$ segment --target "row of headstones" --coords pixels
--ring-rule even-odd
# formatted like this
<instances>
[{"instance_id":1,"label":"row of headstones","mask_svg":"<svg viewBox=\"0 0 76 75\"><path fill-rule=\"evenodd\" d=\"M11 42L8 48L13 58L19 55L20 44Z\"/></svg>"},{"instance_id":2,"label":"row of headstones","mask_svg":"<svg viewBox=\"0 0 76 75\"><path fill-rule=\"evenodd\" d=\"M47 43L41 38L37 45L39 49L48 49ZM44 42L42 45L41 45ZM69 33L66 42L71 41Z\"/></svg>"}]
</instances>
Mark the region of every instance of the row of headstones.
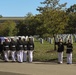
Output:
<instances>
[{"instance_id":1,"label":"row of headstones","mask_svg":"<svg viewBox=\"0 0 76 75\"><path fill-rule=\"evenodd\" d=\"M56 41L58 41L58 39L62 39L64 43L65 42L68 42L66 41L71 40L72 43L76 42L76 34L63 34L61 35L57 35L56 37Z\"/></svg>"},{"instance_id":2,"label":"row of headstones","mask_svg":"<svg viewBox=\"0 0 76 75\"><path fill-rule=\"evenodd\" d=\"M55 36L55 42L59 42L59 39L62 39L64 43L65 42L68 42L66 41L71 40L72 43L76 42L76 34L59 34ZM44 38L40 38L38 39L42 45L44 43L44 39L45 40L51 44L55 43L54 42L54 37L51 38L50 37L43 39Z\"/></svg>"},{"instance_id":3,"label":"row of headstones","mask_svg":"<svg viewBox=\"0 0 76 75\"><path fill-rule=\"evenodd\" d=\"M76 43L76 34L74 34L74 40Z\"/></svg>"},{"instance_id":4,"label":"row of headstones","mask_svg":"<svg viewBox=\"0 0 76 75\"><path fill-rule=\"evenodd\" d=\"M50 42L48 43L53 44L54 40L54 38L51 38L50 37L43 39L44 38L40 38L38 39L41 44L45 43L43 42L45 41Z\"/></svg>"}]
</instances>

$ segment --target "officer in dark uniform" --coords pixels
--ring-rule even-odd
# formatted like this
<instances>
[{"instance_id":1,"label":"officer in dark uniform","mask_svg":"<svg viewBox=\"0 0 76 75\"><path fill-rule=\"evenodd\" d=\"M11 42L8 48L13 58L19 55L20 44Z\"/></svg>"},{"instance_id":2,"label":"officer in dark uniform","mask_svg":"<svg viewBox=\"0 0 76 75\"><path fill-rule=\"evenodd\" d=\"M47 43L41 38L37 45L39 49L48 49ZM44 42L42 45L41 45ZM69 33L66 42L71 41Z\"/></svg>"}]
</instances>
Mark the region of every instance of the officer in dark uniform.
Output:
<instances>
[{"instance_id":1,"label":"officer in dark uniform","mask_svg":"<svg viewBox=\"0 0 76 75\"><path fill-rule=\"evenodd\" d=\"M23 41L22 41L20 36L18 41L17 39L17 61L19 62L23 62L23 49L24 51L23 46Z\"/></svg>"},{"instance_id":2,"label":"officer in dark uniform","mask_svg":"<svg viewBox=\"0 0 76 75\"><path fill-rule=\"evenodd\" d=\"M72 64L72 58L73 46L70 39L69 41L68 39L68 43L66 44L67 48L66 52L67 54L67 64Z\"/></svg>"},{"instance_id":3,"label":"officer in dark uniform","mask_svg":"<svg viewBox=\"0 0 76 75\"><path fill-rule=\"evenodd\" d=\"M28 46L28 42L26 38L23 38L23 49L24 47L23 56L23 61L26 62L27 60L27 54Z\"/></svg>"},{"instance_id":4,"label":"officer in dark uniform","mask_svg":"<svg viewBox=\"0 0 76 75\"><path fill-rule=\"evenodd\" d=\"M63 62L63 54L64 48L64 44L62 40L63 39L59 39L59 42L57 43L58 47L58 51L57 49L58 55L58 63L62 64Z\"/></svg>"},{"instance_id":5,"label":"officer in dark uniform","mask_svg":"<svg viewBox=\"0 0 76 75\"><path fill-rule=\"evenodd\" d=\"M0 40L0 54L2 54L3 49L3 45L1 39Z\"/></svg>"},{"instance_id":6,"label":"officer in dark uniform","mask_svg":"<svg viewBox=\"0 0 76 75\"><path fill-rule=\"evenodd\" d=\"M29 58L29 62L32 62L33 60L33 56L34 44L33 37L29 37L28 46L28 52Z\"/></svg>"},{"instance_id":7,"label":"officer in dark uniform","mask_svg":"<svg viewBox=\"0 0 76 75\"><path fill-rule=\"evenodd\" d=\"M17 61L16 60L16 45L17 45L13 38L11 38L10 47L12 59L13 62Z\"/></svg>"},{"instance_id":8,"label":"officer in dark uniform","mask_svg":"<svg viewBox=\"0 0 76 75\"><path fill-rule=\"evenodd\" d=\"M3 50L3 43L1 39L0 40L0 50L1 58L4 59L4 58L3 55L4 57Z\"/></svg>"},{"instance_id":9,"label":"officer in dark uniform","mask_svg":"<svg viewBox=\"0 0 76 75\"><path fill-rule=\"evenodd\" d=\"M3 44L4 56L5 61L9 61L9 56L8 58L9 54L8 56L10 48L9 47L10 43L8 42L8 38L5 38L5 42L4 40Z\"/></svg>"}]
</instances>

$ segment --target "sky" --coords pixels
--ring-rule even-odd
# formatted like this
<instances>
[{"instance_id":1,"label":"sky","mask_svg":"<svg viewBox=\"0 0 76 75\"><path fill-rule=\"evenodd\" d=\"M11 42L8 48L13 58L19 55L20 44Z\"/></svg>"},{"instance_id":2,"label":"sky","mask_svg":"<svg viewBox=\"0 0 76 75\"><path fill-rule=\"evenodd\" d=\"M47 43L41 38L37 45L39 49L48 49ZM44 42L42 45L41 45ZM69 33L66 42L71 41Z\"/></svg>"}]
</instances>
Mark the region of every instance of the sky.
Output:
<instances>
[{"instance_id":1,"label":"sky","mask_svg":"<svg viewBox=\"0 0 76 75\"><path fill-rule=\"evenodd\" d=\"M39 7L37 6L43 6L39 3L44 1L46 0L0 0L0 15L2 15L4 17L23 17L27 15L29 11L30 12L34 15L36 14L40 14L39 13L36 9ZM69 8L71 5L76 4L76 0L60 0L60 4L67 2L67 6L65 7Z\"/></svg>"}]
</instances>

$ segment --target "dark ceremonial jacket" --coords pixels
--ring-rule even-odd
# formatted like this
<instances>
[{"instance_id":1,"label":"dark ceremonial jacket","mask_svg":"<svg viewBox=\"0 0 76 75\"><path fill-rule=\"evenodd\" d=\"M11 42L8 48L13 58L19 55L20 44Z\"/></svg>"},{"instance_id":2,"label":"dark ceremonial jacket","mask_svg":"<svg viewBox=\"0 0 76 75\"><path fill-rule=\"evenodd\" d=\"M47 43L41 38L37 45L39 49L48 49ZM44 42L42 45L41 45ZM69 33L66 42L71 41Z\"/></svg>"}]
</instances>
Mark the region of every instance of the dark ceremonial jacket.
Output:
<instances>
[{"instance_id":1,"label":"dark ceremonial jacket","mask_svg":"<svg viewBox=\"0 0 76 75\"><path fill-rule=\"evenodd\" d=\"M34 50L34 42L33 41L29 41L28 44L28 50Z\"/></svg>"},{"instance_id":2,"label":"dark ceremonial jacket","mask_svg":"<svg viewBox=\"0 0 76 75\"><path fill-rule=\"evenodd\" d=\"M23 41L21 40L17 40L17 48L16 46L17 50L23 50Z\"/></svg>"},{"instance_id":3,"label":"dark ceremonial jacket","mask_svg":"<svg viewBox=\"0 0 76 75\"><path fill-rule=\"evenodd\" d=\"M2 45L0 41L0 52L2 52L3 48L3 43Z\"/></svg>"},{"instance_id":4,"label":"dark ceremonial jacket","mask_svg":"<svg viewBox=\"0 0 76 75\"><path fill-rule=\"evenodd\" d=\"M62 42L58 42L57 45L58 45L58 49L57 52L63 52L64 50L64 43Z\"/></svg>"},{"instance_id":5,"label":"dark ceremonial jacket","mask_svg":"<svg viewBox=\"0 0 76 75\"><path fill-rule=\"evenodd\" d=\"M71 53L73 51L73 47L71 43L67 43L66 45L67 47L66 53Z\"/></svg>"},{"instance_id":6,"label":"dark ceremonial jacket","mask_svg":"<svg viewBox=\"0 0 76 75\"><path fill-rule=\"evenodd\" d=\"M16 45L17 45L15 41L13 40L11 40L10 45L10 50L12 51L16 50Z\"/></svg>"},{"instance_id":7,"label":"dark ceremonial jacket","mask_svg":"<svg viewBox=\"0 0 76 75\"><path fill-rule=\"evenodd\" d=\"M23 47L25 51L28 50L28 42L24 40L23 43Z\"/></svg>"},{"instance_id":8,"label":"dark ceremonial jacket","mask_svg":"<svg viewBox=\"0 0 76 75\"><path fill-rule=\"evenodd\" d=\"M4 42L3 43L3 49L4 51L9 50L10 50L9 45L11 44L7 41L6 41Z\"/></svg>"}]
</instances>

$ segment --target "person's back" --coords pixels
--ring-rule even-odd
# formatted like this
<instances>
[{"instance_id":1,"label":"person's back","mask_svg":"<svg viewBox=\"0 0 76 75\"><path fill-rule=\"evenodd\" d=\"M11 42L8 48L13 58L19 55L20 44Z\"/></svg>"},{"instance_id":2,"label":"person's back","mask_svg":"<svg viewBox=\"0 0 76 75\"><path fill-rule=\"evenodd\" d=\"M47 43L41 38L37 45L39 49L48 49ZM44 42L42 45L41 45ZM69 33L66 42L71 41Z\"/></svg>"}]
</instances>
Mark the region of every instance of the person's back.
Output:
<instances>
[{"instance_id":1,"label":"person's back","mask_svg":"<svg viewBox=\"0 0 76 75\"><path fill-rule=\"evenodd\" d=\"M10 43L10 48L12 60L12 62L15 62L16 60L16 43L12 37Z\"/></svg>"},{"instance_id":2,"label":"person's back","mask_svg":"<svg viewBox=\"0 0 76 75\"><path fill-rule=\"evenodd\" d=\"M63 57L64 45L62 39L59 39L59 42L57 43L58 47L58 51L57 49L58 55L58 63L61 64L63 63Z\"/></svg>"},{"instance_id":3,"label":"person's back","mask_svg":"<svg viewBox=\"0 0 76 75\"><path fill-rule=\"evenodd\" d=\"M28 42L24 37L23 42L23 46L24 50L27 50L28 48Z\"/></svg>"},{"instance_id":4,"label":"person's back","mask_svg":"<svg viewBox=\"0 0 76 75\"><path fill-rule=\"evenodd\" d=\"M9 46L10 44L7 38L6 38L4 42L3 43L3 47L4 57L5 61L9 61L9 50L10 50Z\"/></svg>"},{"instance_id":5,"label":"person's back","mask_svg":"<svg viewBox=\"0 0 76 75\"><path fill-rule=\"evenodd\" d=\"M30 39L28 42L28 50L34 50L34 44L33 40Z\"/></svg>"},{"instance_id":6,"label":"person's back","mask_svg":"<svg viewBox=\"0 0 76 75\"><path fill-rule=\"evenodd\" d=\"M20 37L18 41L17 40L17 45L19 50L23 50L23 42Z\"/></svg>"},{"instance_id":7,"label":"person's back","mask_svg":"<svg viewBox=\"0 0 76 75\"><path fill-rule=\"evenodd\" d=\"M29 62L32 62L33 61L33 57L34 45L33 38L29 38L28 47L28 52L29 58Z\"/></svg>"},{"instance_id":8,"label":"person's back","mask_svg":"<svg viewBox=\"0 0 76 75\"><path fill-rule=\"evenodd\" d=\"M21 63L23 62L23 49L24 51L23 46L23 41L22 41L20 36L18 41L17 39L17 61Z\"/></svg>"},{"instance_id":9,"label":"person's back","mask_svg":"<svg viewBox=\"0 0 76 75\"><path fill-rule=\"evenodd\" d=\"M23 61L26 62L27 60L27 54L28 46L28 42L26 38L23 38L23 49L24 47L23 54Z\"/></svg>"},{"instance_id":10,"label":"person's back","mask_svg":"<svg viewBox=\"0 0 76 75\"><path fill-rule=\"evenodd\" d=\"M60 52L64 51L64 46L63 42L58 42L58 52Z\"/></svg>"},{"instance_id":11,"label":"person's back","mask_svg":"<svg viewBox=\"0 0 76 75\"><path fill-rule=\"evenodd\" d=\"M12 50L16 50L16 45L17 45L15 41L12 39L11 38L10 47L11 52Z\"/></svg>"},{"instance_id":12,"label":"person's back","mask_svg":"<svg viewBox=\"0 0 76 75\"><path fill-rule=\"evenodd\" d=\"M4 51L7 50L9 50L9 44L10 44L6 38L4 43L3 41L3 47Z\"/></svg>"},{"instance_id":13,"label":"person's back","mask_svg":"<svg viewBox=\"0 0 76 75\"><path fill-rule=\"evenodd\" d=\"M3 45L1 39L0 40L0 53L2 53L3 47Z\"/></svg>"},{"instance_id":14,"label":"person's back","mask_svg":"<svg viewBox=\"0 0 76 75\"><path fill-rule=\"evenodd\" d=\"M66 53L71 53L73 51L73 47L71 42L68 42L67 45L67 49Z\"/></svg>"},{"instance_id":15,"label":"person's back","mask_svg":"<svg viewBox=\"0 0 76 75\"><path fill-rule=\"evenodd\" d=\"M68 43L66 44L67 50L66 48L67 58L67 64L72 64L72 58L73 46L70 39L69 41L68 39Z\"/></svg>"}]
</instances>

